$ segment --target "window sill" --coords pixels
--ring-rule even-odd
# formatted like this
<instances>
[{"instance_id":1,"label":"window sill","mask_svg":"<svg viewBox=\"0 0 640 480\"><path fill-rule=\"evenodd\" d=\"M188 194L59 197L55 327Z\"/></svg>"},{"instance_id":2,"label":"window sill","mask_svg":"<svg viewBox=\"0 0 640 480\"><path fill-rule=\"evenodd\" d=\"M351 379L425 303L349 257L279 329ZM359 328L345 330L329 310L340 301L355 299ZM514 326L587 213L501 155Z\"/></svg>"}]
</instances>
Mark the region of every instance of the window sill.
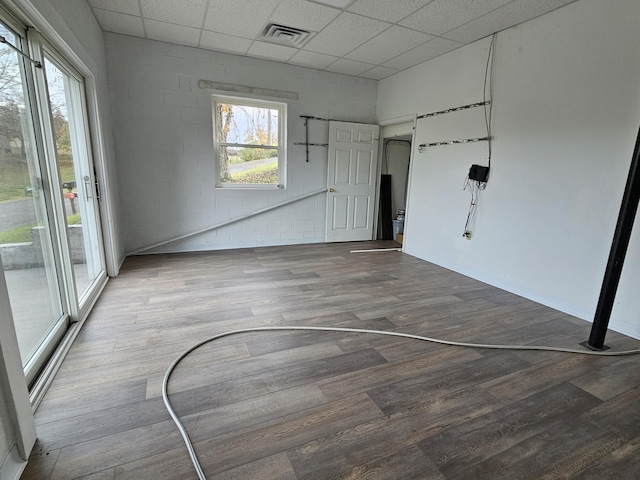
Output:
<instances>
[{"instance_id":1,"label":"window sill","mask_svg":"<svg viewBox=\"0 0 640 480\"><path fill-rule=\"evenodd\" d=\"M279 184L241 184L224 183L220 184L216 184L215 187L217 189L245 190L284 190L287 188L283 185Z\"/></svg>"}]
</instances>

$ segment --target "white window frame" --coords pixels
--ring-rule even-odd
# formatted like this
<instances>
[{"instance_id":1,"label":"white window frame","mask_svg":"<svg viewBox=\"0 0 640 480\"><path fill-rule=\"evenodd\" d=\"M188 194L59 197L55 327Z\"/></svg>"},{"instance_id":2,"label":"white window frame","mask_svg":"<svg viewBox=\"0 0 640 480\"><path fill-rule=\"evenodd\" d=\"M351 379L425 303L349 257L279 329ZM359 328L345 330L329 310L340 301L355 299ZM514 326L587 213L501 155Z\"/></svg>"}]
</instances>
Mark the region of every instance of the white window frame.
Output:
<instances>
[{"instance_id":1,"label":"white window frame","mask_svg":"<svg viewBox=\"0 0 640 480\"><path fill-rule=\"evenodd\" d=\"M286 185L287 143L286 133L287 131L287 104L285 103L250 98L216 95L212 95L213 133L214 153L216 177L216 188L257 189L284 189ZM227 143L218 141L218 130L219 126L217 121L216 108L219 103L260 108L266 108L278 111L278 184L272 184L236 183L222 182L220 178L220 171L218 155L220 146L227 146L241 148L257 148L266 147L273 148L273 146L249 144Z\"/></svg>"}]
</instances>

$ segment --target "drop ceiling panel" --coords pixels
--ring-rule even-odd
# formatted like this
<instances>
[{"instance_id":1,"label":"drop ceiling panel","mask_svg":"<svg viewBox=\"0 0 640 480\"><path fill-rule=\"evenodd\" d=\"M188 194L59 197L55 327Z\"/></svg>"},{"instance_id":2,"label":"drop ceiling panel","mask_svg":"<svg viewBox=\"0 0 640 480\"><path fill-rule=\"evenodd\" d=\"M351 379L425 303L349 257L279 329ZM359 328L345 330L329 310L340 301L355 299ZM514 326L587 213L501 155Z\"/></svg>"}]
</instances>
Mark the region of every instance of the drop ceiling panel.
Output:
<instances>
[{"instance_id":1,"label":"drop ceiling panel","mask_svg":"<svg viewBox=\"0 0 640 480\"><path fill-rule=\"evenodd\" d=\"M207 0L140 0L143 16L146 18L196 28L201 28L207 4Z\"/></svg>"},{"instance_id":2,"label":"drop ceiling panel","mask_svg":"<svg viewBox=\"0 0 640 480\"><path fill-rule=\"evenodd\" d=\"M305 51L306 50L338 56L343 56L391 26L391 24L345 12L339 16L321 32L319 33L304 46Z\"/></svg>"},{"instance_id":3,"label":"drop ceiling panel","mask_svg":"<svg viewBox=\"0 0 640 480\"><path fill-rule=\"evenodd\" d=\"M573 2L574 0L536 0L536 2L532 2L528 0L516 0L497 9L462 26L450 31L443 35L444 37L464 43L470 43L493 33L510 27L534 18L554 9Z\"/></svg>"},{"instance_id":4,"label":"drop ceiling panel","mask_svg":"<svg viewBox=\"0 0 640 480\"><path fill-rule=\"evenodd\" d=\"M415 47L424 43L433 38L431 35L419 32L398 26L393 26L380 34L363 45L346 55L346 58L376 64L390 59Z\"/></svg>"},{"instance_id":5,"label":"drop ceiling panel","mask_svg":"<svg viewBox=\"0 0 640 480\"><path fill-rule=\"evenodd\" d=\"M334 7L338 8L343 9L347 8L354 0L309 0L309 1L320 4Z\"/></svg>"},{"instance_id":6,"label":"drop ceiling panel","mask_svg":"<svg viewBox=\"0 0 640 480\"><path fill-rule=\"evenodd\" d=\"M272 60L285 62L291 58L298 50L295 48L284 46L263 42L254 42L249 49L247 53L251 56Z\"/></svg>"},{"instance_id":7,"label":"drop ceiling panel","mask_svg":"<svg viewBox=\"0 0 640 480\"><path fill-rule=\"evenodd\" d=\"M207 30L253 39L261 32L280 0L244 0L240 1L232 0L211 0L203 28Z\"/></svg>"},{"instance_id":8,"label":"drop ceiling panel","mask_svg":"<svg viewBox=\"0 0 640 480\"><path fill-rule=\"evenodd\" d=\"M289 61L288 63L320 69L323 69L335 62L339 58L336 57L303 50L299 50Z\"/></svg>"},{"instance_id":9,"label":"drop ceiling panel","mask_svg":"<svg viewBox=\"0 0 640 480\"><path fill-rule=\"evenodd\" d=\"M88 0L101 27L106 31L248 56L369 78L378 79L434 58L463 45L549 12L577 0ZM281 26L281 30L298 29L310 31L312 35L307 44L285 46L268 43L259 37L269 21Z\"/></svg>"},{"instance_id":10,"label":"drop ceiling panel","mask_svg":"<svg viewBox=\"0 0 640 480\"><path fill-rule=\"evenodd\" d=\"M89 3L94 7L99 9L140 16L141 13L138 0L89 0Z\"/></svg>"},{"instance_id":11,"label":"drop ceiling panel","mask_svg":"<svg viewBox=\"0 0 640 480\"><path fill-rule=\"evenodd\" d=\"M375 80L380 80L387 77L399 72L400 70L395 69L382 66L375 66L375 67L360 74L359 76Z\"/></svg>"},{"instance_id":12,"label":"drop ceiling panel","mask_svg":"<svg viewBox=\"0 0 640 480\"><path fill-rule=\"evenodd\" d=\"M271 21L279 24L317 32L324 28L342 12L340 10L311 3L306 0L282 0L270 18Z\"/></svg>"},{"instance_id":13,"label":"drop ceiling panel","mask_svg":"<svg viewBox=\"0 0 640 480\"><path fill-rule=\"evenodd\" d=\"M252 40L204 30L202 33L200 40L200 48L218 51L227 52L244 55L252 44Z\"/></svg>"},{"instance_id":14,"label":"drop ceiling panel","mask_svg":"<svg viewBox=\"0 0 640 480\"><path fill-rule=\"evenodd\" d=\"M402 19L425 5L426 0L406 0L400 1L378 0L357 0L352 6L348 8L348 11L381 20L394 23Z\"/></svg>"},{"instance_id":15,"label":"drop ceiling panel","mask_svg":"<svg viewBox=\"0 0 640 480\"><path fill-rule=\"evenodd\" d=\"M419 64L460 47L463 44L438 37L430 41L390 60L384 63L383 66L403 70Z\"/></svg>"},{"instance_id":16,"label":"drop ceiling panel","mask_svg":"<svg viewBox=\"0 0 640 480\"><path fill-rule=\"evenodd\" d=\"M510 0L435 0L415 13L400 22L401 25L436 35L440 35L509 2Z\"/></svg>"},{"instance_id":17,"label":"drop ceiling panel","mask_svg":"<svg viewBox=\"0 0 640 480\"><path fill-rule=\"evenodd\" d=\"M152 20L145 20L144 22L147 35L148 38L161 41L168 42L172 39L174 43L178 43L182 45L193 46L197 46L199 41L200 31L199 29Z\"/></svg>"},{"instance_id":18,"label":"drop ceiling panel","mask_svg":"<svg viewBox=\"0 0 640 480\"><path fill-rule=\"evenodd\" d=\"M358 75L366 71L371 69L373 65L365 63L342 58L331 65L325 69L332 72L344 74L349 75Z\"/></svg>"},{"instance_id":19,"label":"drop ceiling panel","mask_svg":"<svg viewBox=\"0 0 640 480\"><path fill-rule=\"evenodd\" d=\"M138 16L133 16L100 9L93 9L96 17L103 30L133 36L144 37L144 30L142 18Z\"/></svg>"}]
</instances>

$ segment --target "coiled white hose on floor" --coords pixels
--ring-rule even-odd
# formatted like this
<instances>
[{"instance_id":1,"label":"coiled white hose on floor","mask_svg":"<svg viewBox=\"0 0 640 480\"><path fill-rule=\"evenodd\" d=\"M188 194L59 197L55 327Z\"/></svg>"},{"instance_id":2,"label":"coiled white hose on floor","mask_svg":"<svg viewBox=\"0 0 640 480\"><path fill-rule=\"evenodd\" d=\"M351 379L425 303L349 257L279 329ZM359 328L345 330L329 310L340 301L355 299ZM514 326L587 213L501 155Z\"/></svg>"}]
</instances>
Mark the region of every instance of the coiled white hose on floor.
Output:
<instances>
[{"instance_id":1,"label":"coiled white hose on floor","mask_svg":"<svg viewBox=\"0 0 640 480\"><path fill-rule=\"evenodd\" d=\"M235 330L222 333L204 340L192 346L175 359L166 372L162 383L162 396L166 408L181 434L190 456L193 465L200 480L207 480L202 469L187 431L169 401L167 389L170 377L174 369L185 357L198 348L206 344L221 338L238 334L265 331L313 331L359 333L393 336L453 346L474 348L516 350L536 350L602 356L620 356L640 354L640 349L615 352L616 351L597 351L545 346L479 344L453 341L397 332L352 328L330 327L294 326L269 326Z\"/></svg>"}]
</instances>

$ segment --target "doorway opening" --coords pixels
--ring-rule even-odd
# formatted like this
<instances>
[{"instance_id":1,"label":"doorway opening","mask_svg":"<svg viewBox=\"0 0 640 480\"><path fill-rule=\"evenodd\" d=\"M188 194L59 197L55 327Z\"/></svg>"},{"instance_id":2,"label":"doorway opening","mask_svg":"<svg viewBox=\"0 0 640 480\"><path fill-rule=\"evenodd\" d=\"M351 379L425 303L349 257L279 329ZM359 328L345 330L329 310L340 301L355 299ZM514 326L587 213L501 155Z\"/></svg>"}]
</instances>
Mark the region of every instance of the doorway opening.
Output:
<instances>
[{"instance_id":1,"label":"doorway opening","mask_svg":"<svg viewBox=\"0 0 640 480\"><path fill-rule=\"evenodd\" d=\"M377 238L381 240L394 240L402 243L403 239L410 163L412 148L412 133L386 137L383 130L380 183L380 205L378 219Z\"/></svg>"}]
</instances>

